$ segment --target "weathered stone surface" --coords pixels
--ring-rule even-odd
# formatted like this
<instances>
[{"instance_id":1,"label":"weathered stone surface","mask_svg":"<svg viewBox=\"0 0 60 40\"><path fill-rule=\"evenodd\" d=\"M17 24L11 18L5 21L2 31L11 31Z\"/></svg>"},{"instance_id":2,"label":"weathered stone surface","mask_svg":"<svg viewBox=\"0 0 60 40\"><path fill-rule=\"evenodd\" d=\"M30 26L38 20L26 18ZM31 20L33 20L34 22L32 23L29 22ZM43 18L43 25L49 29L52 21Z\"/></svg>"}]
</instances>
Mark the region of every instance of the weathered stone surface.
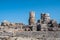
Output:
<instances>
[{"instance_id":1,"label":"weathered stone surface","mask_svg":"<svg viewBox=\"0 0 60 40\"><path fill-rule=\"evenodd\" d=\"M60 40L60 31L26 31L22 32L16 32L14 36L14 33L10 33L8 32L4 33L0 33L0 40Z\"/></svg>"}]
</instances>

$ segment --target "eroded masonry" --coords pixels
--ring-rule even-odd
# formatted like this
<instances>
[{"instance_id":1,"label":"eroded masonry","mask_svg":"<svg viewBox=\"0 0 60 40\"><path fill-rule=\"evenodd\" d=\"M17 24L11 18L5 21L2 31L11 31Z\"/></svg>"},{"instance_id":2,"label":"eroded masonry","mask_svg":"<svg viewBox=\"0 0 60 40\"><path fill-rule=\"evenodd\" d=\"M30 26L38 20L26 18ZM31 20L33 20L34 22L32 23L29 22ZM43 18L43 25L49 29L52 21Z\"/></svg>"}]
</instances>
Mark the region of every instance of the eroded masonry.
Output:
<instances>
[{"instance_id":1,"label":"eroded masonry","mask_svg":"<svg viewBox=\"0 0 60 40\"><path fill-rule=\"evenodd\" d=\"M57 22L55 19L51 19L49 13L42 13L41 12L40 17L37 21L36 23L35 12L31 11L30 13L29 11L29 16L28 23L30 24L26 25L22 23L12 23L5 20L2 22L1 21L0 30L0 40L60 40L60 24L58 23Z\"/></svg>"}]
</instances>

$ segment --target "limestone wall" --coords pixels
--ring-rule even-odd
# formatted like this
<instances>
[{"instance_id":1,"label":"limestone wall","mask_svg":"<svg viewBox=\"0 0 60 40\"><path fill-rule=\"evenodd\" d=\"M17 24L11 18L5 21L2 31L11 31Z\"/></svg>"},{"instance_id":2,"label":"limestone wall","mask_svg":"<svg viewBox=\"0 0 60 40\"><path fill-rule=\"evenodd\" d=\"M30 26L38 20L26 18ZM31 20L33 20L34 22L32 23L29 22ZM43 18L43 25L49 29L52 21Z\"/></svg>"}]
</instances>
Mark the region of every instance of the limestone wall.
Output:
<instances>
[{"instance_id":1,"label":"limestone wall","mask_svg":"<svg viewBox=\"0 0 60 40\"><path fill-rule=\"evenodd\" d=\"M1 34L0 32L0 40L60 40L60 31L26 31L22 32L11 33L5 32L7 33L3 33Z\"/></svg>"}]
</instances>

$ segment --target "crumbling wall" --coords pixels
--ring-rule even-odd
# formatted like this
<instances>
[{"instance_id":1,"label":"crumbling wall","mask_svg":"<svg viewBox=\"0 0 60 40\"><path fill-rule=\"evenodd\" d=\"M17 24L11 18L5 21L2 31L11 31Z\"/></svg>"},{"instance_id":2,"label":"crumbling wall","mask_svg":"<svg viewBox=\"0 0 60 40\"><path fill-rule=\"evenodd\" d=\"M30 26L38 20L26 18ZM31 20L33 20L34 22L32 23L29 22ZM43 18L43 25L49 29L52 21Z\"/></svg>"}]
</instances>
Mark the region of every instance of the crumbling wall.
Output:
<instances>
[{"instance_id":1,"label":"crumbling wall","mask_svg":"<svg viewBox=\"0 0 60 40\"><path fill-rule=\"evenodd\" d=\"M12 34L12 35L11 37L9 33L9 36L8 33L6 34L3 33L0 37L0 40L60 40L60 31L26 31L22 32L17 32ZM4 35L3 36L3 34L4 34Z\"/></svg>"}]
</instances>

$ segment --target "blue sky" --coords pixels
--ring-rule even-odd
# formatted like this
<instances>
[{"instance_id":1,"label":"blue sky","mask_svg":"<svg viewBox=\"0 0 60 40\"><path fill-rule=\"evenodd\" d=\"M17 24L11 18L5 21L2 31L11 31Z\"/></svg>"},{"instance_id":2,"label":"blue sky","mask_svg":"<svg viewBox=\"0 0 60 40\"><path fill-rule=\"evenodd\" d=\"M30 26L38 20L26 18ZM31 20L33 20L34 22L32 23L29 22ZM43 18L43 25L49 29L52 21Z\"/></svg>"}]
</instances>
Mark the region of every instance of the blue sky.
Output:
<instances>
[{"instance_id":1,"label":"blue sky","mask_svg":"<svg viewBox=\"0 0 60 40\"><path fill-rule=\"evenodd\" d=\"M51 17L51 19L53 19L57 20L58 24L60 21L60 0L0 0L0 22L4 21L2 20L7 20L11 22L20 22L26 24L28 24L29 14L30 11L34 11L36 15L36 21L41 18L40 17L41 12L49 13Z\"/></svg>"}]
</instances>

